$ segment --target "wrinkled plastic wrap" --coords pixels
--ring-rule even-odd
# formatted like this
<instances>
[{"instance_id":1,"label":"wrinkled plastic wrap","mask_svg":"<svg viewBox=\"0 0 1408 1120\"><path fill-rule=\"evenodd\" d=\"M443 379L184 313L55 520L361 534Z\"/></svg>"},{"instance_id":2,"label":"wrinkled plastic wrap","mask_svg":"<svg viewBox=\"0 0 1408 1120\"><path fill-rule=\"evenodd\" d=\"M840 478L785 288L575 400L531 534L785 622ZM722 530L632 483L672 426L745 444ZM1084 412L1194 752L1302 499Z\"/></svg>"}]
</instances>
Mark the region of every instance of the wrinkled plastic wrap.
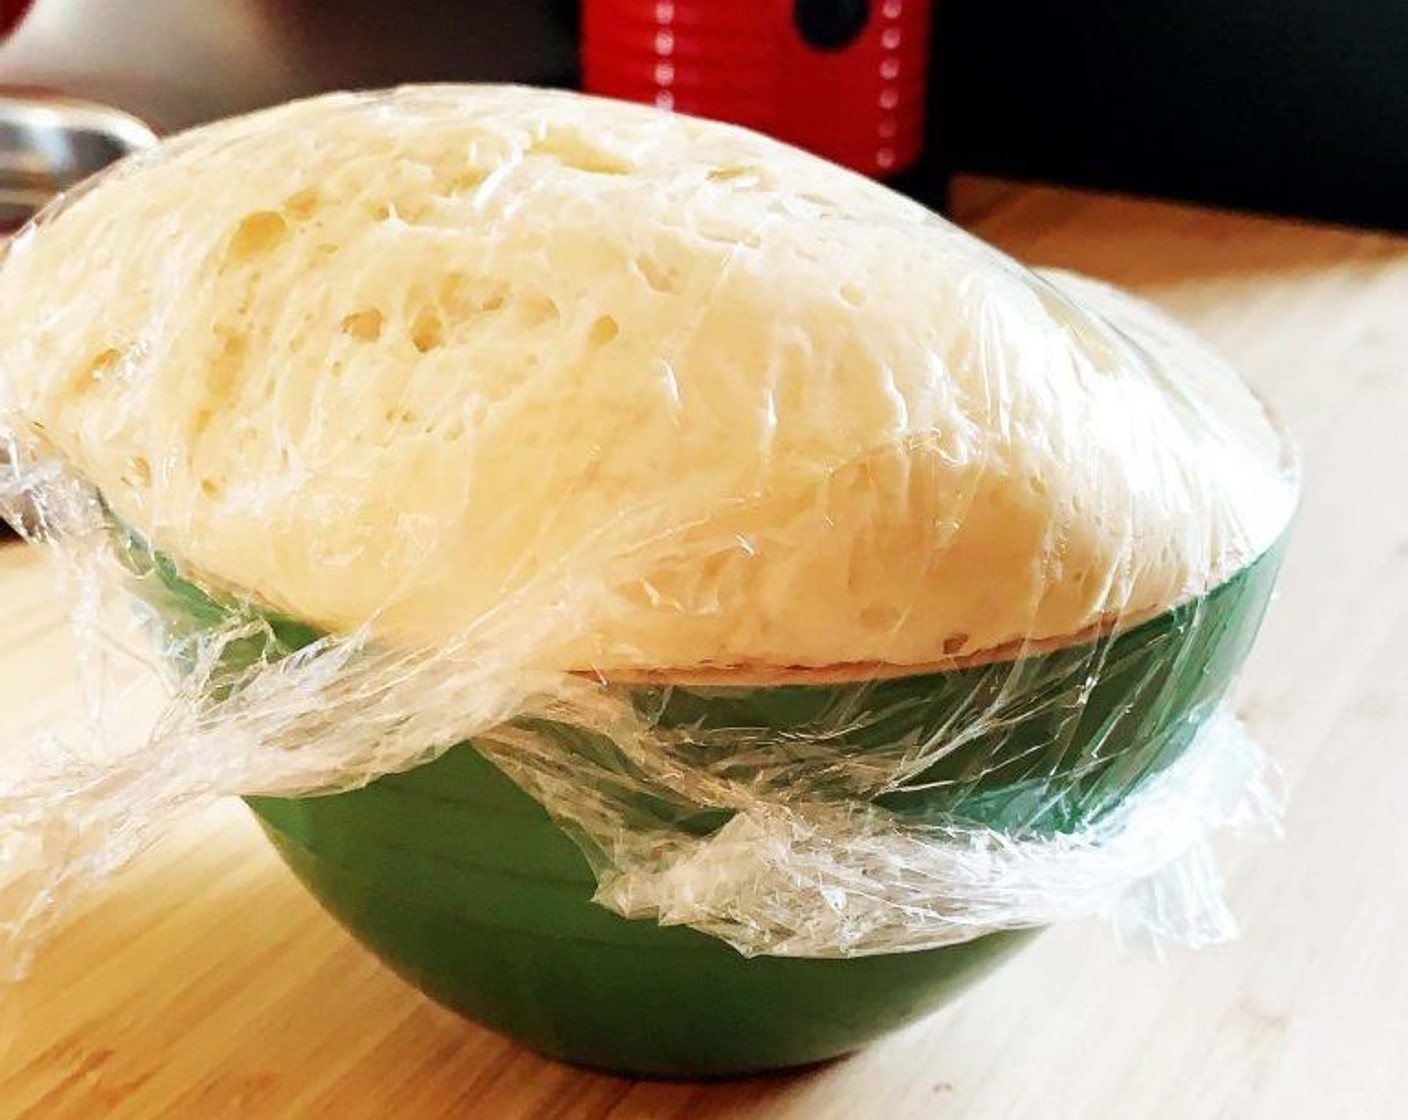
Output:
<instances>
[{"instance_id":1,"label":"wrinkled plastic wrap","mask_svg":"<svg viewBox=\"0 0 1408 1120\"><path fill-rule=\"evenodd\" d=\"M1097 914L1157 944L1216 942L1233 931L1209 844L1219 829L1273 824L1279 810L1270 765L1223 704L1266 601L1297 488L1291 452L1234 373L1158 313L1088 280L1031 273L909 202L746 133L553 94L448 88L321 100L175 139L48 211L8 249L0 285L27 318L0 333L5 515L53 554L72 612L88 712L83 727L10 752L0 782L0 923L17 965L86 891L122 866L181 812L229 795L314 796L354 789L473 742L574 836L597 874L599 904L627 916L700 928L751 954L829 957L908 951Z\"/></svg>"}]
</instances>

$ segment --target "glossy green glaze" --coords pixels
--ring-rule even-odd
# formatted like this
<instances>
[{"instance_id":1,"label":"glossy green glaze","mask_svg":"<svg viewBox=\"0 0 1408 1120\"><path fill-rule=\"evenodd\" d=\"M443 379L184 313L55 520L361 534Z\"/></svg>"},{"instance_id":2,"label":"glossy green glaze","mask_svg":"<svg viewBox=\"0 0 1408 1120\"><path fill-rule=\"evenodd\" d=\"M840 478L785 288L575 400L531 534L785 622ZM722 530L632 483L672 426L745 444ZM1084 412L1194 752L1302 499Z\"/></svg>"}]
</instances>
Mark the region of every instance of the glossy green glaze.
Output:
<instances>
[{"instance_id":1,"label":"glossy green glaze","mask_svg":"<svg viewBox=\"0 0 1408 1120\"><path fill-rule=\"evenodd\" d=\"M250 800L284 860L330 912L404 978L443 1004L546 1055L572 1063L638 1076L686 1078L722 1077L810 1063L844 1053L942 1004L1033 935L1023 930L933 952L837 960L745 958L718 940L689 929L625 920L590 901L595 882L581 853L536 803L472 749L459 748L427 767L381 780L359 793L303 800Z\"/></svg>"},{"instance_id":2,"label":"glossy green glaze","mask_svg":"<svg viewBox=\"0 0 1408 1120\"><path fill-rule=\"evenodd\" d=\"M939 949L847 959L744 958L722 942L692 930L624 919L591 902L595 881L583 853L534 800L467 743L427 765L336 797L249 800L286 862L329 911L403 977L444 1004L547 1055L578 1064L638 1075L691 1078L728 1076L811 1063L844 1054L939 1007L1035 934L1018 930ZM768 738L804 743L809 733L827 728L831 748L855 758L878 754L976 725L981 730L902 787L879 791L878 802L911 820L961 819L1028 834L1072 830L1100 816L1181 754L1224 693L1255 637L1279 564L1279 545L1215 592L1115 637L1010 663L855 685L759 687L638 687L624 690L642 714L680 735L701 760L724 758L741 742ZM239 606L216 602L142 551L133 569L157 578L144 594L168 637L189 640ZM601 766L627 765L608 739L579 728L537 720L537 733ZM258 652L265 656L311 641L312 630L278 619ZM642 797L641 812L681 823L680 804ZM876 796L851 773L824 794ZM683 821L696 831L717 827L726 816L712 811ZM788 781L787 758L780 756L779 781Z\"/></svg>"}]
</instances>

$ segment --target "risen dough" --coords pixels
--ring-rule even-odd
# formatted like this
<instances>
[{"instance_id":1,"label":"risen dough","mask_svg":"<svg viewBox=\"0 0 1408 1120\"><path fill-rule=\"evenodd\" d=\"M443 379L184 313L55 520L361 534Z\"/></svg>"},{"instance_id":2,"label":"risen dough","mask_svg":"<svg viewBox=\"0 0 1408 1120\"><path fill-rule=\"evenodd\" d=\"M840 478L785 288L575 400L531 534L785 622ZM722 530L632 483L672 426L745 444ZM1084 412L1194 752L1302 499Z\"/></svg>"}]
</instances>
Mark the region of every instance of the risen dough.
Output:
<instances>
[{"instance_id":1,"label":"risen dough","mask_svg":"<svg viewBox=\"0 0 1408 1120\"><path fill-rule=\"evenodd\" d=\"M0 270L0 365L12 404L99 488L118 513L203 577L337 630L370 622L387 641L434 644L538 586L580 596L585 632L552 656L603 670L940 662L1027 640L1061 639L1113 618L1140 618L1219 583L1266 548L1285 527L1295 495L1276 430L1233 371L1147 309L1084 282L1045 282L911 202L866 180L744 130L575 95L498 87L423 87L376 95L331 95L197 130L109 176L16 243Z\"/></svg>"}]
</instances>

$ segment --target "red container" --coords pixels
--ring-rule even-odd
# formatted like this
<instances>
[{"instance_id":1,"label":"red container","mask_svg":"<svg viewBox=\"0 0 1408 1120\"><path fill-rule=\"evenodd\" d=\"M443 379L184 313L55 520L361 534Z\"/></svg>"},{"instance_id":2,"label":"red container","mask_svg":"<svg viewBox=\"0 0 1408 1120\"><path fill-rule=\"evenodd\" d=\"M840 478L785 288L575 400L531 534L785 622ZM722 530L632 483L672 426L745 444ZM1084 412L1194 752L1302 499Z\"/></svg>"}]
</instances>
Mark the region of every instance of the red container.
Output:
<instances>
[{"instance_id":1,"label":"red container","mask_svg":"<svg viewBox=\"0 0 1408 1120\"><path fill-rule=\"evenodd\" d=\"M641 102L752 127L863 172L884 177L912 166L922 149L931 9L930 0L583 0L583 84L589 92Z\"/></svg>"},{"instance_id":2,"label":"red container","mask_svg":"<svg viewBox=\"0 0 1408 1120\"><path fill-rule=\"evenodd\" d=\"M32 4L32 0L0 0L0 38L4 37L18 24Z\"/></svg>"}]
</instances>

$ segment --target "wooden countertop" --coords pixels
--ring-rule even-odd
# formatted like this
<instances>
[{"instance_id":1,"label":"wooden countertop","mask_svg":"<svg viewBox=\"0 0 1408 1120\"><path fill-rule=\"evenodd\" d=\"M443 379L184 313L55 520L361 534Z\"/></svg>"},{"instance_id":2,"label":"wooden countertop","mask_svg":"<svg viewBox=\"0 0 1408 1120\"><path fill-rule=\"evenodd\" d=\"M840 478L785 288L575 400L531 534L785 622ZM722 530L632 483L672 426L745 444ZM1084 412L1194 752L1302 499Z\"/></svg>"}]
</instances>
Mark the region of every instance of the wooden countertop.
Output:
<instances>
[{"instance_id":1,"label":"wooden countertop","mask_svg":"<svg viewBox=\"0 0 1408 1120\"><path fill-rule=\"evenodd\" d=\"M916 1120L993 1118L1182 1120L1403 1117L1408 1093L1408 744L1408 240L1058 190L965 184L959 214L986 237L1030 262L1071 267L1133 287L1185 318L1232 356L1289 421L1305 452L1306 499L1277 603L1240 689L1240 708L1283 765L1292 805L1284 842L1228 848L1229 892L1245 930L1237 944L1166 960L1124 959L1099 925L1058 928L953 1007L849 1060L803 1074L712 1086L634 1083L554 1066L436 1008L380 967L329 920L283 870L238 805L223 806L189 822L106 891L64 933L0 1011L0 1120L139 1118L599 1120ZM10 743L72 707L59 610L32 555L15 544L0 548L0 729Z\"/></svg>"}]
</instances>

